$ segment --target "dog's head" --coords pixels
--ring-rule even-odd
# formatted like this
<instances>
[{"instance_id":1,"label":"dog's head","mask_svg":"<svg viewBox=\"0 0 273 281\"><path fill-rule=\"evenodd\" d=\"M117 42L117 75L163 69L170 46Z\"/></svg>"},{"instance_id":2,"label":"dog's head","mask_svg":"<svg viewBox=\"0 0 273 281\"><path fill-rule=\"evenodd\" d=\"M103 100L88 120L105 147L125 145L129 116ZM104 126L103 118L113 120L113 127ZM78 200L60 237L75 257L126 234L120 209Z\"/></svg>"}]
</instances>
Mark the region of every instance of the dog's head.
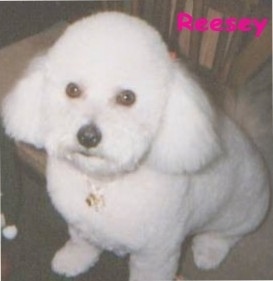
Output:
<instances>
[{"instance_id":1,"label":"dog's head","mask_svg":"<svg viewBox=\"0 0 273 281\"><path fill-rule=\"evenodd\" d=\"M82 20L69 27L63 35L45 55L32 63L28 71L4 102L3 117L7 132L16 139L31 143L39 147L45 147L49 154L69 161L82 170L88 173L105 175L133 170L144 161L150 165L165 172L176 173L196 170L212 158L218 149L217 140L213 125L213 115L210 105L200 89L187 75L181 72L170 58L166 47L157 31L141 20L123 14L111 12L98 14Z\"/></svg>"}]
</instances>

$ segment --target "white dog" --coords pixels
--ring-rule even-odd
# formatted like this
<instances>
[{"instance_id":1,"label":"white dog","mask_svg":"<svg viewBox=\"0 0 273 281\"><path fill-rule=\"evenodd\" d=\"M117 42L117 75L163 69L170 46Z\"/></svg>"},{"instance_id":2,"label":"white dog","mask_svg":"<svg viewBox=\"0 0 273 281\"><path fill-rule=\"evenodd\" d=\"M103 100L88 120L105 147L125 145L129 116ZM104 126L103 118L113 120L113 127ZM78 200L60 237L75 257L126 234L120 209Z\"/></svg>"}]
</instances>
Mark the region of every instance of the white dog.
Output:
<instances>
[{"instance_id":1,"label":"white dog","mask_svg":"<svg viewBox=\"0 0 273 281\"><path fill-rule=\"evenodd\" d=\"M72 25L46 54L33 62L23 78L4 102L3 117L7 133L14 138L46 149L48 156L47 179L48 191L54 204L69 224L70 240L55 255L52 264L53 271L68 276L74 276L86 271L96 263L103 249L113 251L119 255L130 254L130 281L159 280L172 280L176 273L180 252L180 246L187 235L194 235L192 248L196 265L204 269L215 268L221 263L231 248L242 236L256 228L264 217L268 206L268 181L262 159L249 140L230 119L218 110L213 109L204 92L194 80L170 58L166 47L157 31L141 20L120 13L108 12L86 18Z\"/></svg>"}]
</instances>

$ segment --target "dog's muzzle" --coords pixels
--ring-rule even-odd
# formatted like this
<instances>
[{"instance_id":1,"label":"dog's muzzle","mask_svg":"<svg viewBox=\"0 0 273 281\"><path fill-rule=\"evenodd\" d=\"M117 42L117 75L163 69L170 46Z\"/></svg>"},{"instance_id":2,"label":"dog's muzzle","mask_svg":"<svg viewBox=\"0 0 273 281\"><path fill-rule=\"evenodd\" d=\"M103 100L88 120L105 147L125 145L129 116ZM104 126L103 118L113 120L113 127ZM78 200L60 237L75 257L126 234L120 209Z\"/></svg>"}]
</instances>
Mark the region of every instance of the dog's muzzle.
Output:
<instances>
[{"instance_id":1,"label":"dog's muzzle","mask_svg":"<svg viewBox=\"0 0 273 281\"><path fill-rule=\"evenodd\" d=\"M90 148L95 147L99 144L102 138L102 135L99 129L92 123L90 124L84 125L84 126L80 128L77 134L77 138L79 143L86 148Z\"/></svg>"}]
</instances>

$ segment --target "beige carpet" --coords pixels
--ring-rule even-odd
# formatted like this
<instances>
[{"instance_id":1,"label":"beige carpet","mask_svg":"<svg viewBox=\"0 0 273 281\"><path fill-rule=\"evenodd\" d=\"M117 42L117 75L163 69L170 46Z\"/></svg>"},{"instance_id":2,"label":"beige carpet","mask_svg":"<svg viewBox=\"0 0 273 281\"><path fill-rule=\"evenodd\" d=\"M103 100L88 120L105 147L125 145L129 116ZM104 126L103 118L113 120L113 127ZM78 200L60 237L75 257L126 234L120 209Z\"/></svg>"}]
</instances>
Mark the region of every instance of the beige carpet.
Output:
<instances>
[{"instance_id":1,"label":"beige carpet","mask_svg":"<svg viewBox=\"0 0 273 281\"><path fill-rule=\"evenodd\" d=\"M224 263L218 269L209 271L202 271L197 269L193 262L189 242L185 246L185 251L182 257L182 271L185 276L193 280L240 280L254 279L259 280L266 280L273 279L273 213L271 212L262 226L258 231L250 235L240 242L232 251ZM25 39L17 43L0 50L0 101L12 86L16 80L21 74L23 70L31 58L51 45L65 27L65 23L60 23L47 31ZM28 147L20 148L22 155L28 155L26 157L29 163L33 163L34 167L39 170L39 173L43 173L45 160L40 155L40 153L34 152ZM107 272L107 266L111 267L111 264L105 264L102 270ZM43 216L38 224L43 224ZM112 280L122 281L115 278ZM29 279L28 281L38 281Z\"/></svg>"}]
</instances>

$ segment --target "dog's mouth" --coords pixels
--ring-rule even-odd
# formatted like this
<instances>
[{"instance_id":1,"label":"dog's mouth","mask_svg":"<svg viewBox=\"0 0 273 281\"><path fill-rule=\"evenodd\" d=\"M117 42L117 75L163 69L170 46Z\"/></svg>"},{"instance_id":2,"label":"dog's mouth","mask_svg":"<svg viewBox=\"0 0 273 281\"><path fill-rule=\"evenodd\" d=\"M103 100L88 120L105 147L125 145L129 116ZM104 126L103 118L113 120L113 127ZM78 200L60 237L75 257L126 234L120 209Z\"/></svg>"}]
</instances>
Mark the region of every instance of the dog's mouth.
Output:
<instances>
[{"instance_id":1,"label":"dog's mouth","mask_svg":"<svg viewBox=\"0 0 273 281\"><path fill-rule=\"evenodd\" d=\"M100 176L106 177L115 175L119 175L131 172L136 169L137 165L124 163L105 153L101 150L97 149L84 149L80 147L70 147L72 146L64 148L59 156L74 167L81 170L85 173L92 175L94 177L102 177Z\"/></svg>"},{"instance_id":2,"label":"dog's mouth","mask_svg":"<svg viewBox=\"0 0 273 281\"><path fill-rule=\"evenodd\" d=\"M66 160L73 163L86 163L83 165L88 165L96 163L109 162L107 158L97 153L95 153L90 151L78 150L69 150L71 151L67 152L63 155Z\"/></svg>"},{"instance_id":3,"label":"dog's mouth","mask_svg":"<svg viewBox=\"0 0 273 281\"><path fill-rule=\"evenodd\" d=\"M125 169L119 165L119 163L110 157L106 155L102 155L101 153L93 151L75 150L71 151L71 150L64 155L64 159L74 167L78 169L82 172L90 175L93 177L97 177L99 178L112 176L123 173L130 171L131 170Z\"/></svg>"},{"instance_id":4,"label":"dog's mouth","mask_svg":"<svg viewBox=\"0 0 273 281\"><path fill-rule=\"evenodd\" d=\"M96 157L88 151L79 151L74 153L77 154L87 157Z\"/></svg>"},{"instance_id":5,"label":"dog's mouth","mask_svg":"<svg viewBox=\"0 0 273 281\"><path fill-rule=\"evenodd\" d=\"M109 160L109 159L97 151L89 150L80 149L76 149L69 152L72 157L74 156L82 158L88 160L88 159L93 160L93 159L102 160Z\"/></svg>"},{"instance_id":6,"label":"dog's mouth","mask_svg":"<svg viewBox=\"0 0 273 281\"><path fill-rule=\"evenodd\" d=\"M73 151L72 153L73 155L77 155L88 159L89 158L96 159L100 159L102 160L106 158L101 155L100 154L89 151L80 150L78 151Z\"/></svg>"}]
</instances>

